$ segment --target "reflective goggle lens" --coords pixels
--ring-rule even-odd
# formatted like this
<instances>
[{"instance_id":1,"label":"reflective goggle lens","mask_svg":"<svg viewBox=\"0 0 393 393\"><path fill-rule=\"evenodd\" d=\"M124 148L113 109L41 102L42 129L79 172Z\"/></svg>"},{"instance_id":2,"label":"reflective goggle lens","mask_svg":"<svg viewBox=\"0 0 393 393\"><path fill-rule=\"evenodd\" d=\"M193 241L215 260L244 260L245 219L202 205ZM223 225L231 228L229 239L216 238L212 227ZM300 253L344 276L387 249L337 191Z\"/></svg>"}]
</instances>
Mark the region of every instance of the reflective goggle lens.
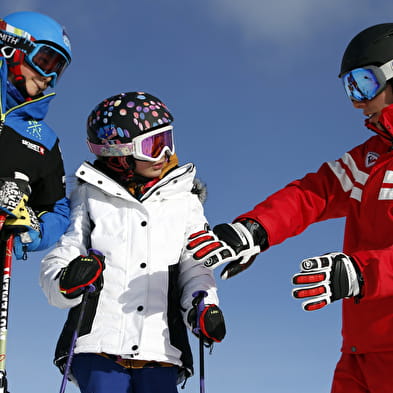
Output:
<instances>
[{"instance_id":1,"label":"reflective goggle lens","mask_svg":"<svg viewBox=\"0 0 393 393\"><path fill-rule=\"evenodd\" d=\"M367 68L359 68L351 71L344 75L342 78L345 90L349 98L358 101L370 100L374 98L385 86L385 81L380 81L373 71Z\"/></svg>"},{"instance_id":2,"label":"reflective goggle lens","mask_svg":"<svg viewBox=\"0 0 393 393\"><path fill-rule=\"evenodd\" d=\"M27 56L27 59L30 65L32 66L40 73L44 76L51 77L56 76L58 78L62 73L68 65L68 61L62 53L47 45L38 44L37 49Z\"/></svg>"},{"instance_id":3,"label":"reflective goggle lens","mask_svg":"<svg viewBox=\"0 0 393 393\"><path fill-rule=\"evenodd\" d=\"M173 155L174 147L172 129L153 135L147 136L140 142L141 146L141 152L145 157L154 158L158 158L166 147Z\"/></svg>"},{"instance_id":4,"label":"reflective goggle lens","mask_svg":"<svg viewBox=\"0 0 393 393\"><path fill-rule=\"evenodd\" d=\"M108 157L113 156L126 156L133 155L135 159L156 162L167 152L174 155L175 149L173 135L173 126L167 126L160 129L152 131L134 138L132 142L122 144L114 142L108 141L104 144L95 144L89 141L87 143L91 152L99 156L104 156Z\"/></svg>"}]
</instances>

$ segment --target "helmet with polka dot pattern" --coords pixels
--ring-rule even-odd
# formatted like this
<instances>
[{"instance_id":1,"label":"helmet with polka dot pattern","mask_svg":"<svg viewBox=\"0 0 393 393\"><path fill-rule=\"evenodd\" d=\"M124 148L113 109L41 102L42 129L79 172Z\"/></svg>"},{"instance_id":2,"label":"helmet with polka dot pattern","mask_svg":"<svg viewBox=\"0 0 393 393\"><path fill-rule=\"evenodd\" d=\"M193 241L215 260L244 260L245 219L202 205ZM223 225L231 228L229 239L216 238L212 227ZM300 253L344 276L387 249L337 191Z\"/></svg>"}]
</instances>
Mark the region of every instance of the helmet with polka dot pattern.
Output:
<instances>
[{"instance_id":1,"label":"helmet with polka dot pattern","mask_svg":"<svg viewBox=\"0 0 393 393\"><path fill-rule=\"evenodd\" d=\"M138 159L153 161L160 159L164 153L174 154L172 127L173 117L164 103L153 95L143 92L126 92L107 98L98 104L89 115L87 122L87 141L90 151L100 157L132 156Z\"/></svg>"}]
</instances>

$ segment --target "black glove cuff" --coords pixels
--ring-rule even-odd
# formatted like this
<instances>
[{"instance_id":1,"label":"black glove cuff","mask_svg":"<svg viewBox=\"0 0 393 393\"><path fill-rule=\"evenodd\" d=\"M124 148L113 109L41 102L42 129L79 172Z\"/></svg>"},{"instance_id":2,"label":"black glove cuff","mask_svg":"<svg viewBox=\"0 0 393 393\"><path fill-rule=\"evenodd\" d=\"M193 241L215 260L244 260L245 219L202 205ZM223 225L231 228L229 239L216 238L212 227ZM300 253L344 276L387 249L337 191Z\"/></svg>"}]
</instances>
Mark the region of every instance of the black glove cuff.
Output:
<instances>
[{"instance_id":1,"label":"black glove cuff","mask_svg":"<svg viewBox=\"0 0 393 393\"><path fill-rule=\"evenodd\" d=\"M266 250L269 246L267 233L263 226L256 221L248 218L244 218L234 222L239 222L244 225L251 234L253 238L255 244L260 246L261 250L262 251Z\"/></svg>"}]
</instances>

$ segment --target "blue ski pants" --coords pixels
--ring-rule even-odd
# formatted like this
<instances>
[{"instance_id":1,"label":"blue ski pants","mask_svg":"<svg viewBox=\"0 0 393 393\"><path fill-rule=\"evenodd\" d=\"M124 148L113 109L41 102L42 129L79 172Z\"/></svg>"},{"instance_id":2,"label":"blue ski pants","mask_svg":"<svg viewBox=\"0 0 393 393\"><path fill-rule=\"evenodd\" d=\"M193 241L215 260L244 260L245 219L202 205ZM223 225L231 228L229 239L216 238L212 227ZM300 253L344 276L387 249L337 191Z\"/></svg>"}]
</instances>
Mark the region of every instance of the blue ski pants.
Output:
<instances>
[{"instance_id":1,"label":"blue ski pants","mask_svg":"<svg viewBox=\"0 0 393 393\"><path fill-rule=\"evenodd\" d=\"M112 360L96 354L88 353L83 353L74 355L72 363L72 373L78 383L81 393L106 393L110 392L123 393L178 393L176 382L178 370L176 366L172 367L163 367L132 369L128 369L123 367Z\"/></svg>"}]
</instances>

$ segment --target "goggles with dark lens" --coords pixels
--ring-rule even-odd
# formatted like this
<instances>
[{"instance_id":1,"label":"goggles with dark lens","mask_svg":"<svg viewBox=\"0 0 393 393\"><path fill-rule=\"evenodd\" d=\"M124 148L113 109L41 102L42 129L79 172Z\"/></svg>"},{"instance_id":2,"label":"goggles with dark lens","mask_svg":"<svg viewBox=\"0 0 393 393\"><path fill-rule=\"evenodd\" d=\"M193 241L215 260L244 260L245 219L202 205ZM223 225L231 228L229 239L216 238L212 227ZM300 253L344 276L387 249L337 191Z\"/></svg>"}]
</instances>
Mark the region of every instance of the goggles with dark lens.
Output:
<instances>
[{"instance_id":1,"label":"goggles with dark lens","mask_svg":"<svg viewBox=\"0 0 393 393\"><path fill-rule=\"evenodd\" d=\"M35 47L31 52L25 55L25 60L27 64L43 76L52 78L50 84L51 87L54 87L58 78L59 78L69 64L69 60L64 56L64 54L55 48L46 44L38 43L34 43Z\"/></svg>"},{"instance_id":2,"label":"goggles with dark lens","mask_svg":"<svg viewBox=\"0 0 393 393\"><path fill-rule=\"evenodd\" d=\"M390 61L379 67L372 65L354 69L345 74L341 77L346 93L351 100L360 101L370 100L374 98L386 88L386 81L393 77L393 61Z\"/></svg>"},{"instance_id":3,"label":"goggles with dark lens","mask_svg":"<svg viewBox=\"0 0 393 393\"><path fill-rule=\"evenodd\" d=\"M12 58L12 57L17 49L24 53L26 63L41 75L52 78L49 84L53 88L55 85L57 80L64 71L70 62L70 58L64 53L49 43L36 41L34 39L30 34L20 29L6 23L4 20L0 19L0 52L7 59Z\"/></svg>"},{"instance_id":4,"label":"goggles with dark lens","mask_svg":"<svg viewBox=\"0 0 393 393\"><path fill-rule=\"evenodd\" d=\"M89 141L87 141L90 151L98 156L110 157L115 156L127 156L132 155L135 159L154 162L160 160L167 152L170 156L174 154L175 150L173 135L173 126L167 126L138 136L129 143L120 144L115 141L112 144L109 139L106 144L94 144Z\"/></svg>"}]
</instances>

